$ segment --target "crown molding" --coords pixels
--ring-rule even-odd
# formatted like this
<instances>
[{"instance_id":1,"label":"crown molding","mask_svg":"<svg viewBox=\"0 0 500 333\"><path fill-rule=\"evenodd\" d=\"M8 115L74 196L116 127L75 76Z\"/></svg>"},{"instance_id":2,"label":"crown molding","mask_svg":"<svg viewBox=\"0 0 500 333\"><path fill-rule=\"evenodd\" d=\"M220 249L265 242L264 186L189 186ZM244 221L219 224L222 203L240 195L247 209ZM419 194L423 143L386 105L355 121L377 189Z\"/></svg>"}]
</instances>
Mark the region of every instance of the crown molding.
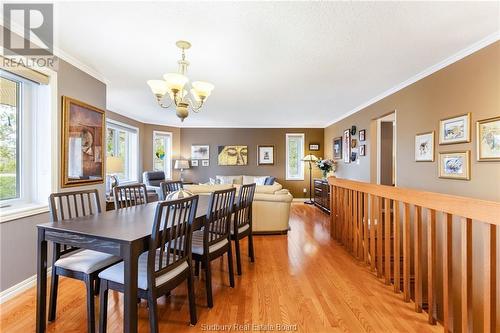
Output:
<instances>
[{"instance_id":1,"label":"crown molding","mask_svg":"<svg viewBox=\"0 0 500 333\"><path fill-rule=\"evenodd\" d=\"M369 100L332 121L327 123L324 128L328 127L348 117L381 100L386 97L391 95L420 80L454 63L500 40L500 31L498 31L475 43L434 65L429 67L406 80L378 95Z\"/></svg>"}]
</instances>

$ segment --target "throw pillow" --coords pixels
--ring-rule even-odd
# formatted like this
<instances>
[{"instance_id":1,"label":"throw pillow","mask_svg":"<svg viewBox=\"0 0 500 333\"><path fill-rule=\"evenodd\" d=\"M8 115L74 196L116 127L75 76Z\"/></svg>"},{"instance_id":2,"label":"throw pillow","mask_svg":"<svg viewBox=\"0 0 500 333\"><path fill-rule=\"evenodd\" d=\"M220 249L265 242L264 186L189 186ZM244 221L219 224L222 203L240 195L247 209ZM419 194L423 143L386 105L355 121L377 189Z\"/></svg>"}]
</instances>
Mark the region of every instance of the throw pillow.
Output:
<instances>
[{"instance_id":1,"label":"throw pillow","mask_svg":"<svg viewBox=\"0 0 500 333\"><path fill-rule=\"evenodd\" d=\"M265 185L265 182L267 178L267 176L262 176L264 177L254 177L254 181L256 184L257 185Z\"/></svg>"},{"instance_id":2,"label":"throw pillow","mask_svg":"<svg viewBox=\"0 0 500 333\"><path fill-rule=\"evenodd\" d=\"M264 184L265 185L273 185L276 179L275 177L271 176L270 176L266 178Z\"/></svg>"}]
</instances>

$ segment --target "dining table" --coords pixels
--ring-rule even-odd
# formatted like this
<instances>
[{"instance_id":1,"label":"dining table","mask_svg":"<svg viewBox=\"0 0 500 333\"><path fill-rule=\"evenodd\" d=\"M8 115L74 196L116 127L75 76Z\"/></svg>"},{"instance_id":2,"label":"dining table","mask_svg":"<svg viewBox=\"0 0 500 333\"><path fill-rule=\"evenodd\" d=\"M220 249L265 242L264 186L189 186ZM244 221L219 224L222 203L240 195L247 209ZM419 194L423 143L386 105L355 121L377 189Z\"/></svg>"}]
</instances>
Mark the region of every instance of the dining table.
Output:
<instances>
[{"instance_id":1,"label":"dining table","mask_svg":"<svg viewBox=\"0 0 500 333\"><path fill-rule=\"evenodd\" d=\"M130 333L136 333L138 324L137 318L138 272L138 256L148 249L151 236L157 202L144 204L77 218L41 224L37 225L37 281L36 332L41 333L45 332L47 319L46 315L47 305L47 249L48 241L80 248L93 250L118 256L124 261L124 299L123 332ZM194 230L201 229L206 219L210 196L200 194L195 219L192 226Z\"/></svg>"}]
</instances>

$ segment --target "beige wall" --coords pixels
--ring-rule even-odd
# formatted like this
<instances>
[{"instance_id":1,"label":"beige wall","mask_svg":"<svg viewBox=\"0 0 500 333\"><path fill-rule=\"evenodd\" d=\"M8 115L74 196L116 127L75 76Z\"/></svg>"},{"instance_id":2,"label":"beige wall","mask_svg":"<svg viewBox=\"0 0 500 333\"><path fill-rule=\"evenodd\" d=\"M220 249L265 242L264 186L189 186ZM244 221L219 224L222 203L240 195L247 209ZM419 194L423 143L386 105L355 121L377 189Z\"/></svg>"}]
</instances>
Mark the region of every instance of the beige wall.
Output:
<instances>
[{"instance_id":1,"label":"beige wall","mask_svg":"<svg viewBox=\"0 0 500 333\"><path fill-rule=\"evenodd\" d=\"M345 164L339 160L338 177L371 182L376 182L376 128L374 120L396 110L397 133L396 182L399 187L413 188L496 201L500 201L500 162L476 162L476 131L475 124L477 120L500 116L500 41L489 46L397 92L326 128L325 133L326 156L332 157L332 138L341 135L343 130L355 125L360 129L367 128L367 156L359 158L359 163ZM472 142L468 143L442 146L435 144L435 162L414 162L414 139L416 133L435 131L438 143L439 119L468 113L472 113ZM472 289L473 299L474 332L482 332L482 308L481 303L483 289L481 278L484 271L483 257L483 234L485 226L474 221L473 230L473 285ZM442 179L438 178L437 153L457 150L471 150L471 181ZM453 314L455 321L454 331L460 331L460 276L460 221L456 219L453 226L453 291ZM437 288L439 317L442 318L442 288ZM438 286L442 282L442 260L437 260ZM437 258L442 258L442 244L437 243ZM438 240L441 240L441 216L438 216ZM497 305L500 298L500 288L497 288ZM423 268L425 277L427 260L425 258ZM497 306L497 318L500 318L500 307ZM497 248L497 258L500 258L500 248ZM497 275L497 286L500 285L500 276ZM497 231L497 243L500 243L500 236ZM422 233L426 236L426 222ZM500 321L497 325L497 331L500 331ZM426 240L424 236L424 250Z\"/></svg>"},{"instance_id":2,"label":"beige wall","mask_svg":"<svg viewBox=\"0 0 500 333\"><path fill-rule=\"evenodd\" d=\"M305 133L305 154L314 154L318 157L323 157L323 129L292 129L270 128L181 128L181 156L186 159L190 158L192 144L210 144L210 167L204 167L200 166L189 169L185 174L185 179L195 182L205 182L216 175L274 175L283 186L291 191L294 197L304 197L303 188L309 189L309 172L306 168L304 181L285 181L285 133ZM248 166L217 166L217 149L218 145L248 145ZM257 145L275 145L275 164L271 166L257 166ZM308 151L309 143L320 143L320 151ZM313 178L322 176L317 168L313 166Z\"/></svg>"}]
</instances>

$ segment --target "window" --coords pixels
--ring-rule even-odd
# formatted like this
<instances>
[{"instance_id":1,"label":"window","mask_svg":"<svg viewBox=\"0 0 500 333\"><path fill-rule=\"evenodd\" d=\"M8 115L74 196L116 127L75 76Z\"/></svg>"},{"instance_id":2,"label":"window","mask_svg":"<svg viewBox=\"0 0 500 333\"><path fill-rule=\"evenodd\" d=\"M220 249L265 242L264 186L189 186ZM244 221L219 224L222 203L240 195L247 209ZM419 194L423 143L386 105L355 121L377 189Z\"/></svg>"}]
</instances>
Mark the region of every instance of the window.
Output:
<instances>
[{"instance_id":1,"label":"window","mask_svg":"<svg viewBox=\"0 0 500 333\"><path fill-rule=\"evenodd\" d=\"M164 171L166 179L172 179L172 133L167 132L153 131L153 171Z\"/></svg>"},{"instance_id":2,"label":"window","mask_svg":"<svg viewBox=\"0 0 500 333\"><path fill-rule=\"evenodd\" d=\"M301 133L291 134L286 133L286 180L304 180L304 163L301 161L304 157L304 134Z\"/></svg>"},{"instance_id":3,"label":"window","mask_svg":"<svg viewBox=\"0 0 500 333\"><path fill-rule=\"evenodd\" d=\"M130 182L137 182L138 178L138 164L139 160L138 155L138 129L112 120L108 119L106 123L106 157L107 155L106 172L107 175L113 175L118 177L120 184ZM110 157L115 157L118 159L111 160ZM75 146L79 143L75 142Z\"/></svg>"},{"instance_id":4,"label":"window","mask_svg":"<svg viewBox=\"0 0 500 333\"><path fill-rule=\"evenodd\" d=\"M52 189L52 171L51 167L52 155L52 122L50 86L36 83L6 71L0 71L0 211L8 217L12 214L16 214L23 210L47 205L47 198Z\"/></svg>"}]
</instances>

